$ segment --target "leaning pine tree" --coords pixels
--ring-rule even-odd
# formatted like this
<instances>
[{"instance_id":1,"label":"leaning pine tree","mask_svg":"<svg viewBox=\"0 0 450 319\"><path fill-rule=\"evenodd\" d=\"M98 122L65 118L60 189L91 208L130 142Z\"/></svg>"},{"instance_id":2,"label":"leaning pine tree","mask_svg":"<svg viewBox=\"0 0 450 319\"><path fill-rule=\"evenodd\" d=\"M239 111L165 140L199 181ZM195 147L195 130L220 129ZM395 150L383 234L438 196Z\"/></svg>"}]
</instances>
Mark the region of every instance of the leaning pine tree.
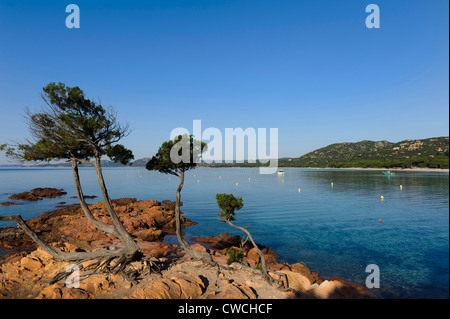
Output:
<instances>
[{"instance_id":1,"label":"leaning pine tree","mask_svg":"<svg viewBox=\"0 0 450 319\"><path fill-rule=\"evenodd\" d=\"M261 267L263 278L270 283L277 281L287 289L288 285L287 278L285 274L274 272L279 276L284 277L284 282L275 279L269 275L269 271L267 268L264 254L262 252L257 245L247 227L238 226L231 222L236 220L235 211L240 210L243 206L243 202L242 197L236 197L232 194L220 193L222 194L216 194L216 200L218 205L220 209L219 215L219 221L227 224L244 232L250 240L260 258Z\"/></svg>"},{"instance_id":2,"label":"leaning pine tree","mask_svg":"<svg viewBox=\"0 0 450 319\"><path fill-rule=\"evenodd\" d=\"M100 230L118 238L123 242L123 247L115 250L102 249L89 252L67 252L59 250L47 243L28 226L20 215L0 216L0 221L14 221L44 250L55 258L70 261L80 261L92 259L98 259L102 269L106 269L117 273L123 270L129 262L142 257L141 250L122 224L113 208L102 173L101 156L107 156L115 162L126 164L134 158L132 152L117 142L129 133L128 125L123 125L117 122L116 114L111 108L107 109L85 97L83 91L77 87L67 87L61 83L51 83L44 87L42 96L47 105L45 109L37 114L27 111L26 115L33 140L11 146L1 145L0 149L6 150L6 155L24 162L31 162L59 160L66 160L71 162L76 191L82 210L90 223ZM80 181L78 170L79 163L85 163L94 166L105 205L113 224L105 223L95 218L85 201Z\"/></svg>"},{"instance_id":3,"label":"leaning pine tree","mask_svg":"<svg viewBox=\"0 0 450 319\"><path fill-rule=\"evenodd\" d=\"M187 254L195 259L204 261L207 263L212 263L212 259L210 255L202 251L192 249L182 236L181 227L180 207L181 191L184 185L185 173L187 171L195 168L196 164L207 147L206 143L194 140L193 136L179 135L175 139L164 142L158 150L157 154L145 165L148 170L156 170L162 173L174 175L181 179L176 192L175 216L176 220L176 233L178 241L181 246Z\"/></svg>"}]
</instances>

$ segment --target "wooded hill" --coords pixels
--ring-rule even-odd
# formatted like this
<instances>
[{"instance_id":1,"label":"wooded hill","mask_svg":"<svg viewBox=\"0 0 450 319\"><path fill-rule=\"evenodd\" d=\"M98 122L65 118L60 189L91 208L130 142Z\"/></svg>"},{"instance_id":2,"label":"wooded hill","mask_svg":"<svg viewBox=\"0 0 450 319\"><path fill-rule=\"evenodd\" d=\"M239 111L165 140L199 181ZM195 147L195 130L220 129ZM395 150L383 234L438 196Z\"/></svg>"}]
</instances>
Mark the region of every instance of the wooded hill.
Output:
<instances>
[{"instance_id":1,"label":"wooded hill","mask_svg":"<svg viewBox=\"0 0 450 319\"><path fill-rule=\"evenodd\" d=\"M449 168L449 137L437 137L419 140L406 140L396 143L385 141L369 141L367 140L354 143L337 143L321 148L297 158L288 158L279 160L279 167L356 167L365 168L369 167L378 168L392 168L396 167L407 168L417 167L440 168Z\"/></svg>"}]
</instances>

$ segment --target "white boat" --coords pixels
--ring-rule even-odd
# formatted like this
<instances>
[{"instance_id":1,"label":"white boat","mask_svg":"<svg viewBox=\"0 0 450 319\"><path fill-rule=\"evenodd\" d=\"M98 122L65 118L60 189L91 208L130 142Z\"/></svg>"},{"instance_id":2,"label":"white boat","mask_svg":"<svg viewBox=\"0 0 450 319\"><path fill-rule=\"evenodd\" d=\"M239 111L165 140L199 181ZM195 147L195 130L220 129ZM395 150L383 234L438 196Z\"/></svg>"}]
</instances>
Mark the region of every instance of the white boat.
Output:
<instances>
[{"instance_id":1,"label":"white boat","mask_svg":"<svg viewBox=\"0 0 450 319\"><path fill-rule=\"evenodd\" d=\"M277 173L279 175L284 175L284 171L282 170L278 170Z\"/></svg>"}]
</instances>

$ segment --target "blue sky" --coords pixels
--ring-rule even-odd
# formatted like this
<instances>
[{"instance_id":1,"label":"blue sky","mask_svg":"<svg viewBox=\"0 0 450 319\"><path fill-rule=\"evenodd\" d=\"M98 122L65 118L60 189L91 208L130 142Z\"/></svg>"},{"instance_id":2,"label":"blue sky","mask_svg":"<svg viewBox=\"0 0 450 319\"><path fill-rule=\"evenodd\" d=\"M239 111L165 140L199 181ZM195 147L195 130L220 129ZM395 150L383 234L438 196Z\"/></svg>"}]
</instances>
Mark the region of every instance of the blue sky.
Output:
<instances>
[{"instance_id":1,"label":"blue sky","mask_svg":"<svg viewBox=\"0 0 450 319\"><path fill-rule=\"evenodd\" d=\"M449 71L449 6L448 0L419 1L407 0L285 1L247 0L225 1L169 1L36 1L2 0L0 7L0 142L20 141L29 136L23 117L23 109L39 110L43 105L40 95L43 86L50 82L61 82L82 88L88 96L116 108L120 119L128 121L134 131L122 142L134 151L136 158L152 156L174 127L185 127L192 131L192 120L201 119L203 128L216 127L224 132L226 127L279 128L279 156L299 156L320 147L339 142L353 142L367 139L396 141L448 135ZM367 29L365 6L373 2L380 7L381 29ZM67 29L65 7L72 2L80 7L80 29ZM1 154L0 163L6 163Z\"/></svg>"}]
</instances>

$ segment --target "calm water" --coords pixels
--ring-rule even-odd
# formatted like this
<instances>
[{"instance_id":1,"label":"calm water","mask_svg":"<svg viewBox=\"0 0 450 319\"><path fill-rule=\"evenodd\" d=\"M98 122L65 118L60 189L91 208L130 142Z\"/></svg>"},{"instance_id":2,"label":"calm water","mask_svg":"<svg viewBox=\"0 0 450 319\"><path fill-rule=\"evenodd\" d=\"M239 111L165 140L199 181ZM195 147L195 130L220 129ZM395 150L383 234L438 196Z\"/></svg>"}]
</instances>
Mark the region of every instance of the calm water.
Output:
<instances>
[{"instance_id":1,"label":"calm water","mask_svg":"<svg viewBox=\"0 0 450 319\"><path fill-rule=\"evenodd\" d=\"M231 193L244 198L244 208L237 213L237 224L249 227L257 242L272 247L280 256L279 261L305 262L309 268L323 276L336 276L361 284L365 283L367 264L378 264L381 273L380 289L374 289L377 295L384 298L449 298L449 173L427 172L400 172L390 177L384 176L380 171L285 169L285 176L269 175L259 175L259 169L237 169L198 169L188 172L182 193L183 209L187 217L199 223L185 230L187 238L219 234L226 231L234 235L240 232L218 221L215 194L220 192ZM54 208L58 202L77 203L77 199L70 199L75 193L70 169L0 169L0 202L8 200L6 193L10 194L29 190L36 187L52 187L65 189L69 194L61 198L26 203L22 206L0 206L0 215L20 213L26 220ZM111 197L135 197L139 199L174 200L178 178L135 168L103 169ZM82 169L80 173L86 195L100 195L94 171L90 169ZM175 243L174 238L168 237L166 241ZM2 223L6 227L14 224Z\"/></svg>"}]
</instances>

